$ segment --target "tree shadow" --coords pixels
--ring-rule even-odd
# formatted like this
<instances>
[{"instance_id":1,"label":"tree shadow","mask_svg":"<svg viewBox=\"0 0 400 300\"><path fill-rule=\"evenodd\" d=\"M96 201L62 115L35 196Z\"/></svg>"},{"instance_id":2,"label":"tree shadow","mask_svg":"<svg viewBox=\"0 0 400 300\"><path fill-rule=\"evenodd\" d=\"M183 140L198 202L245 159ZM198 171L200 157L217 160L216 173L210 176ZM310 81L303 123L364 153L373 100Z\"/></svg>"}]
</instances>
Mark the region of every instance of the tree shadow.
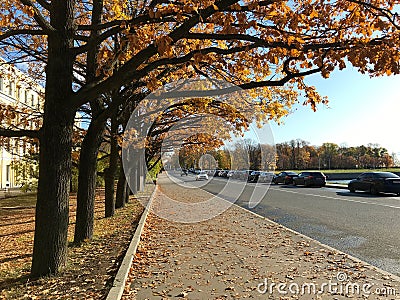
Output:
<instances>
[{"instance_id":1,"label":"tree shadow","mask_svg":"<svg viewBox=\"0 0 400 300\"><path fill-rule=\"evenodd\" d=\"M5 237L9 236L20 235L28 233L31 233L35 231L33 230L23 230L25 231L13 232L6 234L4 234L0 235L0 237Z\"/></svg>"},{"instance_id":2,"label":"tree shadow","mask_svg":"<svg viewBox=\"0 0 400 300\"><path fill-rule=\"evenodd\" d=\"M1 279L0 282L0 290L6 290L4 289L11 290L10 288L17 287L15 286L20 286L23 284L25 284L31 281L34 281L29 277L29 273L27 271L27 273L17 277L13 278Z\"/></svg>"},{"instance_id":3,"label":"tree shadow","mask_svg":"<svg viewBox=\"0 0 400 300\"><path fill-rule=\"evenodd\" d=\"M294 186L293 184L285 185L287 184L282 184L274 185L276 184L271 184L271 187L275 187L285 189L298 189L302 187L303 186Z\"/></svg>"},{"instance_id":4,"label":"tree shadow","mask_svg":"<svg viewBox=\"0 0 400 300\"><path fill-rule=\"evenodd\" d=\"M14 256L1 259L0 258L0 263L3 263L15 260L20 259L28 258L32 256L32 254L24 254L22 255Z\"/></svg>"},{"instance_id":5,"label":"tree shadow","mask_svg":"<svg viewBox=\"0 0 400 300\"><path fill-rule=\"evenodd\" d=\"M367 192L357 192L343 191L339 191L335 193L337 194L335 195L342 196L349 196L363 198L386 198L396 196L395 194L389 194L379 193L375 195L373 195Z\"/></svg>"},{"instance_id":6,"label":"tree shadow","mask_svg":"<svg viewBox=\"0 0 400 300\"><path fill-rule=\"evenodd\" d=\"M10 226L15 225L19 225L23 224L34 223L34 220L30 220L30 221L19 222L13 223L0 224L0 227Z\"/></svg>"}]
</instances>

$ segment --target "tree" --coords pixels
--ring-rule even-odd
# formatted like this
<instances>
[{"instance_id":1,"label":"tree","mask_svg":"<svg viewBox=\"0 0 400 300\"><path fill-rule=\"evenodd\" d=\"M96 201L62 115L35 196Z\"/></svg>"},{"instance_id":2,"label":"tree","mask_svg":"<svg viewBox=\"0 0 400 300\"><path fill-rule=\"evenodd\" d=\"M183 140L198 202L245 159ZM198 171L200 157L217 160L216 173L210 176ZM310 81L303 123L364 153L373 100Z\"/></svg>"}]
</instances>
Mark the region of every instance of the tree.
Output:
<instances>
[{"instance_id":1,"label":"tree","mask_svg":"<svg viewBox=\"0 0 400 300\"><path fill-rule=\"evenodd\" d=\"M339 147L337 144L333 143L323 143L321 147L322 153L322 158L323 156L325 166L329 169L331 169L331 164L334 157L337 153Z\"/></svg>"},{"instance_id":2,"label":"tree","mask_svg":"<svg viewBox=\"0 0 400 300\"><path fill-rule=\"evenodd\" d=\"M229 151L225 148L216 151L215 156L214 156L218 163L218 167L221 169L225 169L230 170L231 168L231 159Z\"/></svg>"},{"instance_id":3,"label":"tree","mask_svg":"<svg viewBox=\"0 0 400 300\"><path fill-rule=\"evenodd\" d=\"M32 74L45 75L46 90L43 123L39 131L23 131L3 128L0 133L4 136L26 135L40 140L39 177L35 237L32 267L32 277L56 273L66 262L69 187L71 176L71 157L72 135L75 113L82 105L95 103L104 94L116 89L123 94L125 85L132 83L136 86L136 93L146 93L167 82L192 76L208 76L227 80L245 89L258 88L252 95L260 102L260 119L287 114L287 108L298 98L292 87L305 93L306 101L315 109L316 104L326 100L319 96L315 88L305 85L304 76L319 73L326 79L335 68L344 68L347 61L362 72L374 76L399 73L398 15L392 12L396 1L377 1L341 0L333 2L276 1L272 0L254 2L231 0L222 0L207 2L190 1L185 3L160 1L138 2L119 0L94 0L91 4L70 0L17 0L2 3L0 22L0 54L8 59L9 63L29 63ZM119 97L114 101L107 103L91 116L110 117L114 111L126 98ZM121 38L116 54L110 46L115 35ZM90 56L94 52L99 63L95 70L90 66ZM101 6L101 22L92 22L92 18Z\"/></svg>"},{"instance_id":4,"label":"tree","mask_svg":"<svg viewBox=\"0 0 400 300\"><path fill-rule=\"evenodd\" d=\"M105 217L110 217L114 215L115 209L115 200L114 196L115 188L114 189L115 183L115 179L118 167L119 154L118 139L118 129L119 125L116 117L115 116L111 119L110 130L110 144L109 165L105 174Z\"/></svg>"}]
</instances>

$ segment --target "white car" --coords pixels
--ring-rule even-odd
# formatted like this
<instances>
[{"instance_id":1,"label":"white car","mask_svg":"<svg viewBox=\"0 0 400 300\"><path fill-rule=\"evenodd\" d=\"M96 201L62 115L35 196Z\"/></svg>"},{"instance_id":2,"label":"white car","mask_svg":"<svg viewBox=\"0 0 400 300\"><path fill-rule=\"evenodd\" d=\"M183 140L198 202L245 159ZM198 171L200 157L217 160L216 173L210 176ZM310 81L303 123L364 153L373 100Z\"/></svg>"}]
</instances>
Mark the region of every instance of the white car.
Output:
<instances>
[{"instance_id":1,"label":"white car","mask_svg":"<svg viewBox=\"0 0 400 300\"><path fill-rule=\"evenodd\" d=\"M196 175L195 178L197 180L204 180L202 179L207 180L209 179L207 173L203 171L202 171Z\"/></svg>"},{"instance_id":2,"label":"white car","mask_svg":"<svg viewBox=\"0 0 400 300\"><path fill-rule=\"evenodd\" d=\"M272 172L261 172L259 178L259 182L271 183L274 176L274 173Z\"/></svg>"}]
</instances>

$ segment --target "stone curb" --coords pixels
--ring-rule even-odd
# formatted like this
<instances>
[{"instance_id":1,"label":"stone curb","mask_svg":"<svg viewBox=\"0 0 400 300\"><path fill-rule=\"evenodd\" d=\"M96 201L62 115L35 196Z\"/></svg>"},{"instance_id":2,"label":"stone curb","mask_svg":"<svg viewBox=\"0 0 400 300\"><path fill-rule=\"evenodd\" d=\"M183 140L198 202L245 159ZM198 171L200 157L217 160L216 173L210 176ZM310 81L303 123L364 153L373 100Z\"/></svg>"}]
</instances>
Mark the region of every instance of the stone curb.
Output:
<instances>
[{"instance_id":1,"label":"stone curb","mask_svg":"<svg viewBox=\"0 0 400 300\"><path fill-rule=\"evenodd\" d=\"M150 211L153 199L157 189L157 185L156 185L150 197L147 205L144 210L136 229L133 237L126 252L122 262L120 266L113 282L113 285L108 294L106 300L118 300L122 297L132 262L137 250L147 217Z\"/></svg>"}]
</instances>

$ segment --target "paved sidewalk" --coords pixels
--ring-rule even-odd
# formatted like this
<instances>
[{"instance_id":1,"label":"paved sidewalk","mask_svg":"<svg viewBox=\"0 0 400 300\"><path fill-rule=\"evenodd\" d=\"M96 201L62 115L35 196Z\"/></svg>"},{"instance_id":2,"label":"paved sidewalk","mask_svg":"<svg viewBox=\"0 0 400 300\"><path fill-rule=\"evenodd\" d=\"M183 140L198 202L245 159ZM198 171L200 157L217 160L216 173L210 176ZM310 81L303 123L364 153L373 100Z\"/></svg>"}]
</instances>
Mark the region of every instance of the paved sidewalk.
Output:
<instances>
[{"instance_id":1,"label":"paved sidewalk","mask_svg":"<svg viewBox=\"0 0 400 300\"><path fill-rule=\"evenodd\" d=\"M188 299L344 299L400 299L400 283L395 277L376 271L375 268L293 232L262 217L256 215L236 206L231 206L228 210L216 217L206 221L190 224L177 223L160 218L153 214L149 215L139 248L131 268L123 299L174 299L178 297ZM211 195L201 190L180 187L161 176L158 181L159 189L154 198L154 211L161 209L166 199L162 192L182 202L197 202L209 199ZM180 214L178 209L172 213ZM199 213L194 210L192 215ZM386 295L395 293L399 295Z\"/></svg>"}]
</instances>

